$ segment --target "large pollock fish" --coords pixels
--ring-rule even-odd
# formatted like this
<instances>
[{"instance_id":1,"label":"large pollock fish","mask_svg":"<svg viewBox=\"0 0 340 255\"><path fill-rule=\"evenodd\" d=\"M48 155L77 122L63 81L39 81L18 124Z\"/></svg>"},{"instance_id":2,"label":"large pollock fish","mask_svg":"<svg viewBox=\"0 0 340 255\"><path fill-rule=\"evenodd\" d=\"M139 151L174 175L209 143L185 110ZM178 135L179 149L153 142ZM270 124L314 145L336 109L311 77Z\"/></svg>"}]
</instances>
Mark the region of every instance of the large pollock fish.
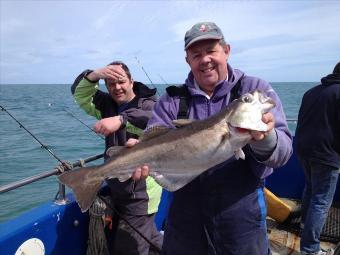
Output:
<instances>
[{"instance_id":1,"label":"large pollock fish","mask_svg":"<svg viewBox=\"0 0 340 255\"><path fill-rule=\"evenodd\" d=\"M197 121L189 120L174 120L174 124L179 128L154 127L147 131L138 143L132 148L120 147L118 152L115 148L109 149L110 159L98 166L81 168L61 174L58 178L60 182L71 188L82 211L86 211L91 205L102 184L106 179L115 178L124 181L130 178L135 169L145 164L150 167L150 174L158 184L170 191L177 191L203 172L216 165L221 163L234 156L238 158L245 158L242 148L252 140L249 130L267 131L267 126L262 121L262 114L267 112L275 106L275 101L256 90L254 92L245 94L231 103L217 114L206 119Z\"/></svg>"}]
</instances>

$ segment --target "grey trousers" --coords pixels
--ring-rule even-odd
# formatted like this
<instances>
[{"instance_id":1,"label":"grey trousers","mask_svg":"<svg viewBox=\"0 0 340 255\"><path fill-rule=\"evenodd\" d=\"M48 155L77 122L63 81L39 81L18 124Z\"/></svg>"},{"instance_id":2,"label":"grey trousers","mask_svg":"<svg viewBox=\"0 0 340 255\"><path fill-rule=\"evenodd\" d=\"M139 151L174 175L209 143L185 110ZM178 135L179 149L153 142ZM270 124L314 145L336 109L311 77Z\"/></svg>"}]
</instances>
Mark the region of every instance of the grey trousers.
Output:
<instances>
[{"instance_id":1,"label":"grey trousers","mask_svg":"<svg viewBox=\"0 0 340 255\"><path fill-rule=\"evenodd\" d=\"M112 230L107 230L106 233L109 249L111 255L141 255L158 254L143 237L134 230L123 220L118 218L114 218L113 226ZM163 235L158 231L154 222L155 214L149 215L135 216L129 215L124 215L124 217L133 227L137 229L149 240L156 246L160 248L162 247Z\"/></svg>"}]
</instances>

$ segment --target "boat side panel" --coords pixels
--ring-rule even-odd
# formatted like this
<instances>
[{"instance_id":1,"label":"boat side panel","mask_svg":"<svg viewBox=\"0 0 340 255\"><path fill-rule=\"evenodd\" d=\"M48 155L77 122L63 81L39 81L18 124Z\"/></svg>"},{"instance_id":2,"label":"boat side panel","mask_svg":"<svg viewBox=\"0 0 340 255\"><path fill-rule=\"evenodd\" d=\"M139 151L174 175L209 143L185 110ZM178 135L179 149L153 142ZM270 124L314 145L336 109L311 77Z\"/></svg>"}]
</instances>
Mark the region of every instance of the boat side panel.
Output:
<instances>
[{"instance_id":1,"label":"boat side panel","mask_svg":"<svg viewBox=\"0 0 340 255\"><path fill-rule=\"evenodd\" d=\"M45 250L45 254L86 254L86 242L88 234L88 214L82 214L72 195L67 196L72 203L65 205L57 205L52 202L47 203L32 210L14 219L0 225L0 253L4 255L14 254L22 243L31 238L38 238L43 242Z\"/></svg>"}]
</instances>

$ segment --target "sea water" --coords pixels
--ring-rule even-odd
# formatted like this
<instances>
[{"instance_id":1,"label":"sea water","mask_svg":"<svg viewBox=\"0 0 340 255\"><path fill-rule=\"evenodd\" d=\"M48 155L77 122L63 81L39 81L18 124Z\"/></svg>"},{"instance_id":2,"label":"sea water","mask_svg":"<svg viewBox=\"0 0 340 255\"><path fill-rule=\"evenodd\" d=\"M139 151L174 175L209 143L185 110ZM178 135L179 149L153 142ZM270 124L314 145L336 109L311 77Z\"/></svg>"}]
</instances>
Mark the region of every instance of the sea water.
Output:
<instances>
[{"instance_id":1,"label":"sea water","mask_svg":"<svg viewBox=\"0 0 340 255\"><path fill-rule=\"evenodd\" d=\"M0 111L0 186L51 170L60 163L53 155L62 160L72 162L103 153L104 141L86 126L92 127L96 120L80 109L71 95L70 86L66 84L44 85L27 85L21 84L19 85L0 85L0 105L4 107L28 130L45 146L52 152L50 153L45 149L14 120L4 111ZM13 218L26 211L44 202L53 201L59 186L55 175L36 182L5 193L0 194L0 222ZM314 82L287 82L283 83L271 83L281 99L287 118L293 120L289 122L290 131L294 133L298 111L303 93L317 83ZM164 93L165 85L156 85L160 95ZM102 163L102 159L98 159L94 164Z\"/></svg>"}]
</instances>

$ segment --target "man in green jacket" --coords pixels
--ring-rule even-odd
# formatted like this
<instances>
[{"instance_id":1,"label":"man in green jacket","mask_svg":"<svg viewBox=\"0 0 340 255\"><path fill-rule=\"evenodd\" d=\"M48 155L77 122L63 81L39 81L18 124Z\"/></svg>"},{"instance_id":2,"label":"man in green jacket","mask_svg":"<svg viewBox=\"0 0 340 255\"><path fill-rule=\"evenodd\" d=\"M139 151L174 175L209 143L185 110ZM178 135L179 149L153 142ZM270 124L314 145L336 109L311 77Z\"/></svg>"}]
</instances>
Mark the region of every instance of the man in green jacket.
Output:
<instances>
[{"instance_id":1,"label":"man in green jacket","mask_svg":"<svg viewBox=\"0 0 340 255\"><path fill-rule=\"evenodd\" d=\"M139 82L133 81L131 74L127 66L123 62L115 61L104 67L93 70L86 70L77 77L71 89L73 95L76 101L80 106L88 114L95 117L99 120L93 127L96 132L105 136L105 153L111 146L124 146L126 142L129 138L138 138L147 124L147 122L151 116L153 107L156 100L156 89L151 89ZM111 192L111 198L116 210L156 246L161 247L162 241L162 235L158 232L154 223L155 212L157 212L162 189L150 176L144 180L135 181L131 179L121 183L118 179L114 179L106 180ZM144 239L121 220L114 217L113 223L117 226L110 235L112 239L108 246L111 253L116 254L147 255L149 252L149 245ZM98 89L100 79L104 80L109 94Z\"/></svg>"}]
</instances>

